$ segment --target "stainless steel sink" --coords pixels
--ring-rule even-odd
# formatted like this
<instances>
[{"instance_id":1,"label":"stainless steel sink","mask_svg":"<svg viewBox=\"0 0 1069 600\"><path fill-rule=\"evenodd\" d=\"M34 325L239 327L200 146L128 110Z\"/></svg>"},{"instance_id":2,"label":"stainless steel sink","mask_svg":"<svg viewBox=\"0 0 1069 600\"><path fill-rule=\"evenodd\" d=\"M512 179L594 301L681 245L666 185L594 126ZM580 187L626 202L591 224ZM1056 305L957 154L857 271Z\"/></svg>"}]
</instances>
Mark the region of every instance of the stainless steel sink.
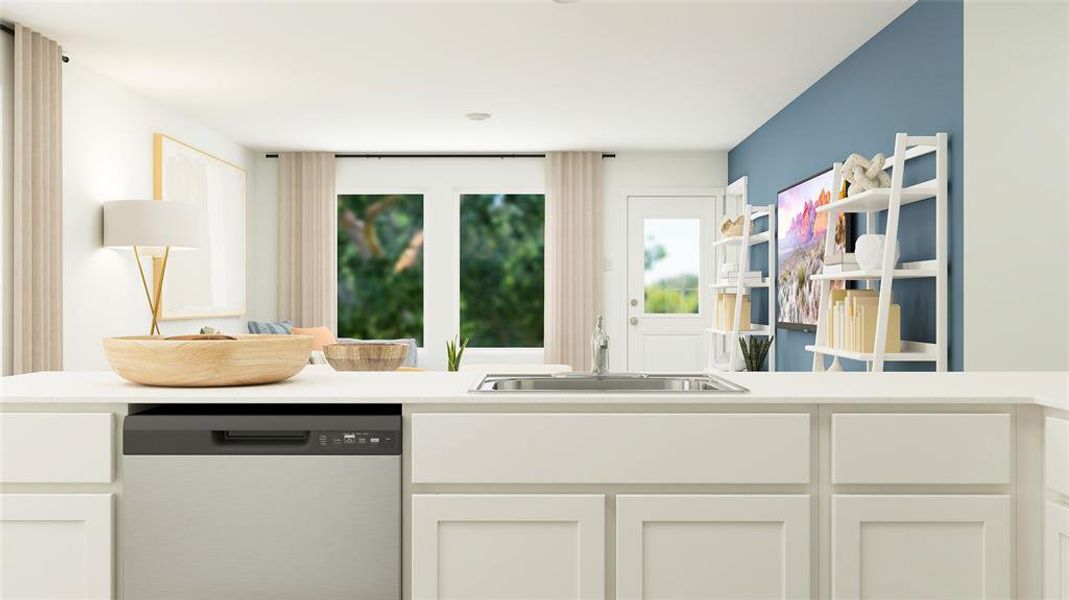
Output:
<instances>
[{"instance_id":1,"label":"stainless steel sink","mask_svg":"<svg viewBox=\"0 0 1069 600\"><path fill-rule=\"evenodd\" d=\"M555 375L539 374L512 375L508 374L487 374L470 391L478 393L671 393L694 394L723 393L745 393L747 389L718 377L704 374L635 374L631 373L596 375L589 373L564 373Z\"/></svg>"}]
</instances>

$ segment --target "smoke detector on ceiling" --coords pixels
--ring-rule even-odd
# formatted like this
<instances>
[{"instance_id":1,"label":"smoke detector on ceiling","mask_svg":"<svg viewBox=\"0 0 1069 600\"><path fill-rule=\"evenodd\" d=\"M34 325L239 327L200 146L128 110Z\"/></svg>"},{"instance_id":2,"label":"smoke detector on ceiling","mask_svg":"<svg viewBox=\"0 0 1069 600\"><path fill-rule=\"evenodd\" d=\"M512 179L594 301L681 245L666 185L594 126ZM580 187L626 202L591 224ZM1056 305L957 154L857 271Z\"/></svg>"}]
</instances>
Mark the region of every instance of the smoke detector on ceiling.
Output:
<instances>
[{"instance_id":1,"label":"smoke detector on ceiling","mask_svg":"<svg viewBox=\"0 0 1069 600\"><path fill-rule=\"evenodd\" d=\"M490 119L492 115L486 112L472 112L464 114L468 120L475 121L484 121Z\"/></svg>"}]
</instances>

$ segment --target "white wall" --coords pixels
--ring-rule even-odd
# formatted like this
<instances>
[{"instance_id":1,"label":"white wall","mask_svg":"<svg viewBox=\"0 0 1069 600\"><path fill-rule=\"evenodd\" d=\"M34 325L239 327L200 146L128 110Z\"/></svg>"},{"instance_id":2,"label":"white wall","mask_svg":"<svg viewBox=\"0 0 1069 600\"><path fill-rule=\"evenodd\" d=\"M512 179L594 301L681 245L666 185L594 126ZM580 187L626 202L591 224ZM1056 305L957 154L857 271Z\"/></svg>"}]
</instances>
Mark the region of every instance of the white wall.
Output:
<instances>
[{"instance_id":1,"label":"white wall","mask_svg":"<svg viewBox=\"0 0 1069 600\"><path fill-rule=\"evenodd\" d=\"M13 251L11 226L13 211L13 162L12 158L13 140L13 56L14 43L12 35L0 33L0 376L12 374L11 348L12 316Z\"/></svg>"},{"instance_id":2,"label":"white wall","mask_svg":"<svg viewBox=\"0 0 1069 600\"><path fill-rule=\"evenodd\" d=\"M607 270L604 275L605 293L604 314L610 338L610 369L623 371L627 369L627 272L626 268L627 222L627 194L652 189L662 190L679 187L723 187L727 185L728 164L726 151L713 152L678 152L618 153L616 159L607 159L604 164L604 180L605 254Z\"/></svg>"},{"instance_id":3,"label":"white wall","mask_svg":"<svg viewBox=\"0 0 1069 600\"><path fill-rule=\"evenodd\" d=\"M217 132L149 100L79 64L75 58L64 66L63 130L64 189L64 368L68 370L107 369L100 340L109 336L147 334L151 319L131 251L102 248L102 202L119 199L152 199L153 172L152 145L154 132L161 132L252 170L254 154ZM163 335L194 332L205 324L237 333L244 330L243 318L210 320L170 321L160 323ZM249 172L248 215L257 215L255 173Z\"/></svg>"},{"instance_id":4,"label":"white wall","mask_svg":"<svg viewBox=\"0 0 1069 600\"><path fill-rule=\"evenodd\" d=\"M255 153L253 171L250 175L250 184L256 191L256 202L249 202L247 264L248 271L247 304L246 310L248 320L271 321L277 318L277 281L278 173L278 159L265 159L265 153Z\"/></svg>"},{"instance_id":5,"label":"white wall","mask_svg":"<svg viewBox=\"0 0 1069 600\"><path fill-rule=\"evenodd\" d=\"M966 370L1069 370L1069 132L1069 5L1063 2L966 2L964 10L964 203L964 337Z\"/></svg>"}]
</instances>

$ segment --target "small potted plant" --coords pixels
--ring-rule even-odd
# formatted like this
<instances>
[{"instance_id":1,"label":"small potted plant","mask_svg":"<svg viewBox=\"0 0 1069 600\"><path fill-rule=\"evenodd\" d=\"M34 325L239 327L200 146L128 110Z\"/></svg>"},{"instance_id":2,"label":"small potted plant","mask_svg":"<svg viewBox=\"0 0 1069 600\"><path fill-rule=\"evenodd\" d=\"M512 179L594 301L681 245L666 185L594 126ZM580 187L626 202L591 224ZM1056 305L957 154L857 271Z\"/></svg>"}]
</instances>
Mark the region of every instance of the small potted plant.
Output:
<instances>
[{"instance_id":1,"label":"small potted plant","mask_svg":"<svg viewBox=\"0 0 1069 600\"><path fill-rule=\"evenodd\" d=\"M748 371L755 372L762 371L770 348L774 339L774 335L767 338L750 337L748 342L746 337L740 337L739 342L744 360Z\"/></svg>"},{"instance_id":2,"label":"small potted plant","mask_svg":"<svg viewBox=\"0 0 1069 600\"><path fill-rule=\"evenodd\" d=\"M460 366L463 354L471 338L464 338L461 342L458 336L453 339L446 341L447 360L448 371L453 372L458 371Z\"/></svg>"}]
</instances>

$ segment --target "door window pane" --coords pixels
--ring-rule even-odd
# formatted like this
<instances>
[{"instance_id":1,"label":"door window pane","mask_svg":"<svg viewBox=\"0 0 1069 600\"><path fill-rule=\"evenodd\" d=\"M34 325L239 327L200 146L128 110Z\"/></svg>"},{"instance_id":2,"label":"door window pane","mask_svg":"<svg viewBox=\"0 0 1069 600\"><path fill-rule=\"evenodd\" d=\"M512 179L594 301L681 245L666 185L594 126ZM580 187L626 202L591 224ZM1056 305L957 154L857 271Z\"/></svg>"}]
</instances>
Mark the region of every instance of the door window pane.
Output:
<instances>
[{"instance_id":1,"label":"door window pane","mask_svg":"<svg viewBox=\"0 0 1069 600\"><path fill-rule=\"evenodd\" d=\"M645 219L644 224L644 312L648 314L698 314L700 301L699 284L700 256L700 221L696 219Z\"/></svg>"},{"instance_id":2,"label":"door window pane","mask_svg":"<svg viewBox=\"0 0 1069 600\"><path fill-rule=\"evenodd\" d=\"M423 327L423 199L421 195L378 194L374 195L338 195L338 336L365 339L415 338L422 346Z\"/></svg>"},{"instance_id":3,"label":"door window pane","mask_svg":"<svg viewBox=\"0 0 1069 600\"><path fill-rule=\"evenodd\" d=\"M544 264L544 196L540 194L467 194L461 196L460 211L460 331L462 337L470 337L472 347L510 347L539 348L543 346Z\"/></svg>"}]
</instances>

